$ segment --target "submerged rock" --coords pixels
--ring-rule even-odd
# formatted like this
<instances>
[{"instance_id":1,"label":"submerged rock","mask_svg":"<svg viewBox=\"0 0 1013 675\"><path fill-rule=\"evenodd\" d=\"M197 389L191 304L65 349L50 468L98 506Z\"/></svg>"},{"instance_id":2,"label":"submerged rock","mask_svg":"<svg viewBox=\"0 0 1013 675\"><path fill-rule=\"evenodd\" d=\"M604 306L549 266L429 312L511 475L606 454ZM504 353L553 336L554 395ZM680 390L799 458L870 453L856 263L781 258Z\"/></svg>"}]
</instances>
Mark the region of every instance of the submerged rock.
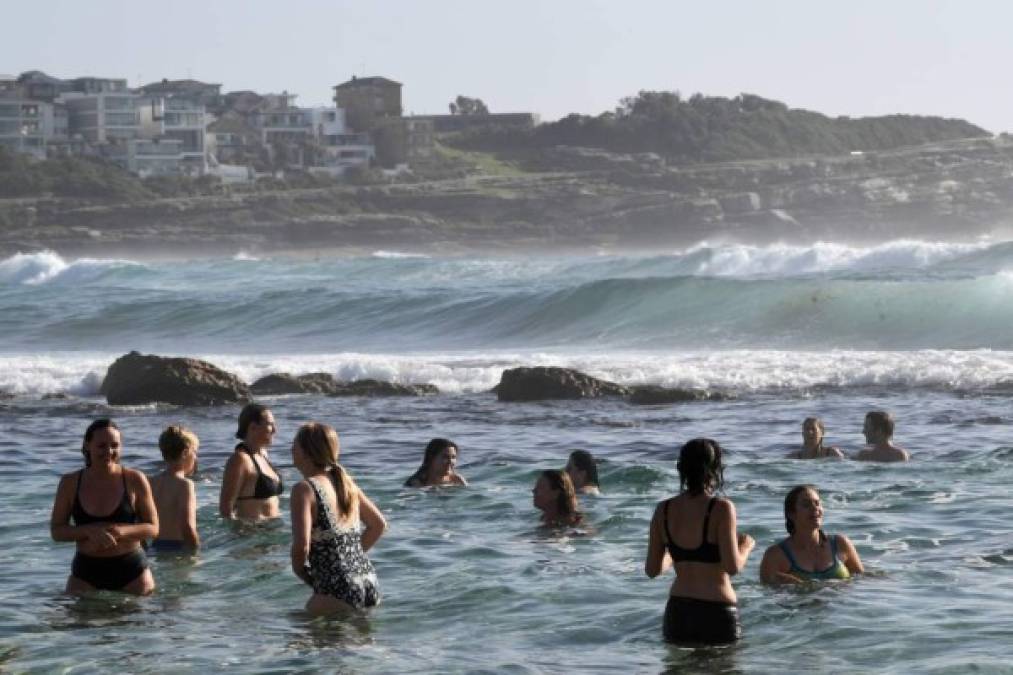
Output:
<instances>
[{"instance_id":1,"label":"submerged rock","mask_svg":"<svg viewBox=\"0 0 1013 675\"><path fill-rule=\"evenodd\" d=\"M273 395L306 393L325 394L334 394L341 385L329 373L310 373L296 376L288 373L275 373L260 378L249 387L252 393L259 395Z\"/></svg>"},{"instance_id":2,"label":"submerged rock","mask_svg":"<svg viewBox=\"0 0 1013 675\"><path fill-rule=\"evenodd\" d=\"M607 396L624 396L629 394L629 389L621 385L592 377L576 370L556 367L520 367L502 371L500 383L493 389L500 401L526 401L595 398Z\"/></svg>"},{"instance_id":3,"label":"submerged rock","mask_svg":"<svg viewBox=\"0 0 1013 675\"><path fill-rule=\"evenodd\" d=\"M337 383L336 389L328 394L332 396L390 397L397 396L415 397L438 394L440 390L433 384L400 384L369 379L358 380L358 381L343 383Z\"/></svg>"},{"instance_id":4,"label":"submerged rock","mask_svg":"<svg viewBox=\"0 0 1013 675\"><path fill-rule=\"evenodd\" d=\"M178 405L214 405L239 402L250 398L250 389L238 377L202 360L144 355L134 351L116 360L109 368L100 390L110 405L140 405L160 402Z\"/></svg>"},{"instance_id":5,"label":"submerged rock","mask_svg":"<svg viewBox=\"0 0 1013 675\"><path fill-rule=\"evenodd\" d=\"M726 400L733 397L729 395L697 389L667 388L655 385L633 386L629 399L630 403L638 405L656 405L705 400Z\"/></svg>"}]
</instances>

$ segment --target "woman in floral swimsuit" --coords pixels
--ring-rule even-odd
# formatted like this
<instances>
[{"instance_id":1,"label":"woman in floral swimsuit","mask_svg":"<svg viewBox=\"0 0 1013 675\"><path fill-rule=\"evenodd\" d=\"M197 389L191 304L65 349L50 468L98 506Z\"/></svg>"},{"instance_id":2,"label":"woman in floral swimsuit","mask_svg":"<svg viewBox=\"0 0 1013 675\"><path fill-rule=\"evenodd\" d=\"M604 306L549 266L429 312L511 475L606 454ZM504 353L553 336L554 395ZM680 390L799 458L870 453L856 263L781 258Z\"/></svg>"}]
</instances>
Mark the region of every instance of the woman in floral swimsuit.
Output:
<instances>
[{"instance_id":1,"label":"woman in floral swimsuit","mask_svg":"<svg viewBox=\"0 0 1013 675\"><path fill-rule=\"evenodd\" d=\"M338 462L339 444L337 433L328 425L312 422L302 426L297 433L292 446L293 463L305 478L293 488L291 499L293 538L291 557L293 572L314 589L305 609L312 614L325 614L350 608L361 609L377 605L379 601L378 583L374 569L366 554L386 530L386 522L379 510L361 490Z\"/></svg>"}]
</instances>

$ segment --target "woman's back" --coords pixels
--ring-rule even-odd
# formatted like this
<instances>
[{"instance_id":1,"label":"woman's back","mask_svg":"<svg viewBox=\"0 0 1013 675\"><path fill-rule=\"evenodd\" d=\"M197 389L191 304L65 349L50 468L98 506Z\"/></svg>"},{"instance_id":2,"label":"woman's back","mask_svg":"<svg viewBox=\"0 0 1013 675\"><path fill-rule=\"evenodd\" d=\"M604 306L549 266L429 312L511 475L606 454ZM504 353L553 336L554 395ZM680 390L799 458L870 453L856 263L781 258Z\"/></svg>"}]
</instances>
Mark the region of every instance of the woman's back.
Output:
<instances>
[{"instance_id":1,"label":"woman's back","mask_svg":"<svg viewBox=\"0 0 1013 675\"><path fill-rule=\"evenodd\" d=\"M707 600L734 603L736 599L729 575L721 561L729 556L729 552L722 550L721 535L728 527L728 511L734 508L728 500L705 493L693 495L685 493L661 503L659 507L660 514L661 536L677 574L670 595Z\"/></svg>"}]
</instances>

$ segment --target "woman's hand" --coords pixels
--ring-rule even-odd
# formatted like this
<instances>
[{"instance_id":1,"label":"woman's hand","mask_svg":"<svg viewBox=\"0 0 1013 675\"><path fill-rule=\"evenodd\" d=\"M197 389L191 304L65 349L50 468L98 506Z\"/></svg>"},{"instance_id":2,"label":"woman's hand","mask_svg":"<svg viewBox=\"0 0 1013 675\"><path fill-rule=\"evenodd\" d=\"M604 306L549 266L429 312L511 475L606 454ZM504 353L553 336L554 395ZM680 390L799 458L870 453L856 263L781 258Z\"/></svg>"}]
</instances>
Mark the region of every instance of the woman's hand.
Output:
<instances>
[{"instance_id":1,"label":"woman's hand","mask_svg":"<svg viewBox=\"0 0 1013 675\"><path fill-rule=\"evenodd\" d=\"M96 553L116 547L119 543L120 537L116 529L116 525L99 524L88 526L85 538L79 542L81 552L87 554Z\"/></svg>"}]
</instances>

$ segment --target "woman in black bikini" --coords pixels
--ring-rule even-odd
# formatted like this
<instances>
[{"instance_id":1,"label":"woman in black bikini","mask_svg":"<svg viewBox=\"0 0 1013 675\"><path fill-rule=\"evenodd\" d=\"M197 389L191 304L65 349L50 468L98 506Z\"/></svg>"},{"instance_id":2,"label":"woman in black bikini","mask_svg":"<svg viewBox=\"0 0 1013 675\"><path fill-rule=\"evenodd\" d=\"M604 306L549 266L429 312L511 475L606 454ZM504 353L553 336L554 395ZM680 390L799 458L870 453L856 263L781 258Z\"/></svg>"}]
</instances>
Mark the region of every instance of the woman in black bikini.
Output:
<instances>
[{"instance_id":1,"label":"woman in black bikini","mask_svg":"<svg viewBox=\"0 0 1013 675\"><path fill-rule=\"evenodd\" d=\"M711 439L697 438L682 446L678 463L681 491L679 495L659 503L651 522L645 572L652 579L673 566L676 574L665 611L663 629L665 639L670 642L698 644L724 644L738 640L740 632L735 594L729 578L743 568L755 542L749 535L737 533L736 512L731 500L714 495L723 486L723 470L720 446Z\"/></svg>"},{"instance_id":2,"label":"woman in black bikini","mask_svg":"<svg viewBox=\"0 0 1013 675\"><path fill-rule=\"evenodd\" d=\"M222 481L219 505L221 516L227 519L260 520L279 518L279 497L284 490L280 476L268 459L267 450L276 432L274 416L268 408L260 404L250 403L243 408L240 414L236 437L240 439L226 465Z\"/></svg>"},{"instance_id":3,"label":"woman in black bikini","mask_svg":"<svg viewBox=\"0 0 1013 675\"><path fill-rule=\"evenodd\" d=\"M97 589L122 591L137 595L148 595L154 590L155 584L141 546L142 541L158 536L158 520L149 484L143 473L122 467L119 462L121 451L120 431L110 419L98 419L86 429L82 449L86 468L65 475L61 478L54 502L51 520L51 536L56 541L75 541L77 549L66 588L68 593L77 594Z\"/></svg>"}]
</instances>

